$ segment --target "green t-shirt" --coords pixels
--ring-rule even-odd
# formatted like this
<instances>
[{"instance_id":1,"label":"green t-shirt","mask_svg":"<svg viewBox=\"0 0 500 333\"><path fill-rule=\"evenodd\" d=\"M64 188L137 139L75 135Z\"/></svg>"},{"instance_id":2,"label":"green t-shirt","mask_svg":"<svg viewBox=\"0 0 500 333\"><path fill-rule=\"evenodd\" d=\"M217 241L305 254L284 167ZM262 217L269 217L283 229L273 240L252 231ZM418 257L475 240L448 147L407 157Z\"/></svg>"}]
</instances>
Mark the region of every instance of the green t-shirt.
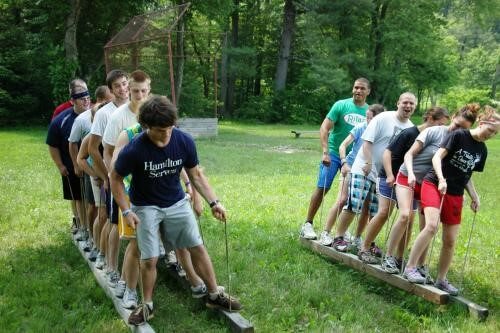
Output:
<instances>
[{"instance_id":1,"label":"green t-shirt","mask_svg":"<svg viewBox=\"0 0 500 333\"><path fill-rule=\"evenodd\" d=\"M327 118L331 120L334 124L333 129L329 134L328 143L330 153L335 153L338 157L339 153L339 146L348 135L352 128L356 125L366 121L366 111L368 108L368 103L360 107L353 103L353 98L347 98L349 99L340 100L334 103L327 115Z\"/></svg>"}]
</instances>

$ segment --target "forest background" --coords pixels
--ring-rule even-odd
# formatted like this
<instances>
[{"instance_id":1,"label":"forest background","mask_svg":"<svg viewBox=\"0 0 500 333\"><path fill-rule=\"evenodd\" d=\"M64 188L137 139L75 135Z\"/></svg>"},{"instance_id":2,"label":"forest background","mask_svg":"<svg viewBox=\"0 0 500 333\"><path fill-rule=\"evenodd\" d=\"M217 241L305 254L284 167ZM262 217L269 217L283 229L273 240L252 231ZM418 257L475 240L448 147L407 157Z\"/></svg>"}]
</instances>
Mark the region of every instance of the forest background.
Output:
<instances>
[{"instance_id":1,"label":"forest background","mask_svg":"<svg viewBox=\"0 0 500 333\"><path fill-rule=\"evenodd\" d=\"M353 79L366 76L372 83L372 91L368 101L381 103L392 110L400 93L407 90L415 92L419 99L419 112L431 105L445 106L452 111L462 104L473 101L495 105L497 88L500 77L500 7L496 0L335 0L192 0L189 9L176 24L174 30L184 32L185 37L173 40L176 58L174 66L177 101L183 115L213 117L215 108L218 118L258 121L266 123L300 123L319 124L335 100L349 97ZM101 0L0 0L0 126L19 124L47 124L55 106L68 99L67 82L76 75L87 81L91 90L104 83L105 71L104 46L133 16L186 3L186 1L144 0L105 1ZM210 31L219 39L214 44L206 34ZM199 54L211 54L210 58L195 57Z\"/></svg>"}]
</instances>

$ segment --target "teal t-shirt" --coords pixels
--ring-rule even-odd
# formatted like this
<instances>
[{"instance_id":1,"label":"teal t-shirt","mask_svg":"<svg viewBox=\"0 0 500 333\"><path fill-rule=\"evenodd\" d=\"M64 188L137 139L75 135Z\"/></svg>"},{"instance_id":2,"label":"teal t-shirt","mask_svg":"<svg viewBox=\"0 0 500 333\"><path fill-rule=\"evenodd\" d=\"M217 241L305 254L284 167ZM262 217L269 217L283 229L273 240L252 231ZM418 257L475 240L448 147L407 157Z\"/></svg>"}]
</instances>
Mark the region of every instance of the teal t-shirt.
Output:
<instances>
[{"instance_id":1,"label":"teal t-shirt","mask_svg":"<svg viewBox=\"0 0 500 333\"><path fill-rule=\"evenodd\" d=\"M348 135L353 127L366 121L366 111L368 108L368 103L360 107L353 103L353 98L347 98L349 99L340 100L334 103L327 116L334 124L333 129L330 133L328 138L329 152L339 155L339 146Z\"/></svg>"}]
</instances>

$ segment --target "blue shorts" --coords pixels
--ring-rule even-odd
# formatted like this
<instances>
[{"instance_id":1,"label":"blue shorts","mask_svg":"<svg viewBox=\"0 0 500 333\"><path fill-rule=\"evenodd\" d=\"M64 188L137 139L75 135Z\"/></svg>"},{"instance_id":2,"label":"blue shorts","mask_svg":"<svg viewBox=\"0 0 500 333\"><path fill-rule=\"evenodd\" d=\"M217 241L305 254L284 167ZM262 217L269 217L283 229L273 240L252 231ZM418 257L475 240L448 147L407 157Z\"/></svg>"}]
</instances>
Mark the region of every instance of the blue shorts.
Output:
<instances>
[{"instance_id":1,"label":"blue shorts","mask_svg":"<svg viewBox=\"0 0 500 333\"><path fill-rule=\"evenodd\" d=\"M330 166L326 166L321 162L320 162L318 178L317 183L317 188L323 188L330 189L337 172L338 172L341 167L341 162L339 156L335 155L336 154L329 153L330 158L331 162Z\"/></svg>"},{"instance_id":2,"label":"blue shorts","mask_svg":"<svg viewBox=\"0 0 500 333\"><path fill-rule=\"evenodd\" d=\"M377 180L377 192L380 196L390 200L397 201L396 192L394 187L389 186L386 182L386 177L379 177Z\"/></svg>"},{"instance_id":3,"label":"blue shorts","mask_svg":"<svg viewBox=\"0 0 500 333\"><path fill-rule=\"evenodd\" d=\"M362 212L363 205L366 200L369 200L369 212L372 217L377 213L378 207L378 199L375 190L376 185L373 181L369 180L366 176L357 174L351 174L351 180L349 184L349 193L347 201L343 209L352 211L353 213L358 214Z\"/></svg>"}]
</instances>

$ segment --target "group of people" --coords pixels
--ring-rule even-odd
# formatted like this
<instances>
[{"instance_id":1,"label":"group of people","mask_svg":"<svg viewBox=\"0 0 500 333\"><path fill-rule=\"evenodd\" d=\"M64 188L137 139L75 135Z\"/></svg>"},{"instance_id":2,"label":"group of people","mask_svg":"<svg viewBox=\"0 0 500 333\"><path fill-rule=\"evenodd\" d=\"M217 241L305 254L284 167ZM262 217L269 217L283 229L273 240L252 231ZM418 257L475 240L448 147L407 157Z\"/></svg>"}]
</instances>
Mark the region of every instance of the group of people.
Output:
<instances>
[{"instance_id":1,"label":"group of people","mask_svg":"<svg viewBox=\"0 0 500 333\"><path fill-rule=\"evenodd\" d=\"M368 106L366 99L370 92L370 82L364 78L359 78L353 83L353 97L335 102L320 127L322 154L316 187L311 197L306 220L299 231L302 238L317 239L313 221L338 171L341 172L338 197L328 213L324 229L320 232L319 242L341 252L354 251L361 261L370 264L379 264L389 274L401 273L411 283L430 284L455 296L460 291L448 281L447 274L451 264L460 225L465 191L470 195L472 212L477 212L480 206L480 200L471 177L473 172L483 172L488 151L484 142L497 134L500 128L500 113L486 105L483 110L475 103L465 105L450 116L445 108L433 106L424 113L422 124L415 126L410 119L417 106L417 99L413 93L405 92L399 96L396 111L385 111L383 106L376 104ZM428 265L428 249L439 228L442 224L442 245L435 282L429 272ZM395 206L398 210L397 220L390 228L386 242L386 250L382 251L374 242L391 214ZM405 250L409 247L414 217L419 211L419 233L412 245L407 262L405 262ZM357 224L352 236L348 229L354 219ZM333 236L329 233L338 219L338 224ZM477 121L478 126L472 128Z\"/></svg>"},{"instance_id":2,"label":"group of people","mask_svg":"<svg viewBox=\"0 0 500 333\"><path fill-rule=\"evenodd\" d=\"M91 97L85 82L80 79L73 79L69 85L70 100L57 108L49 126L46 142L52 159L61 175L64 199L70 201L73 214L73 232L77 240L85 241L84 249L97 268L105 271L108 284L125 308L133 309L128 320L130 324L140 325L154 317L153 296L158 258L166 252L170 263L179 262L179 271L184 273L191 286L192 297L205 298L207 307L235 311L242 309L240 302L227 294L222 286L218 286L212 263L201 238L197 220L203 209L202 198L206 200L214 217L225 224L226 212L210 185L199 164L196 146L191 136L174 127L178 116L176 107L164 96L150 95L151 79L144 71L137 70L129 74L121 70L112 70L107 74L106 85L98 87L95 94L96 102L91 106ZM120 241L128 241L124 254L120 274L119 269ZM137 290L140 275L142 298L140 305Z\"/></svg>"}]
</instances>

